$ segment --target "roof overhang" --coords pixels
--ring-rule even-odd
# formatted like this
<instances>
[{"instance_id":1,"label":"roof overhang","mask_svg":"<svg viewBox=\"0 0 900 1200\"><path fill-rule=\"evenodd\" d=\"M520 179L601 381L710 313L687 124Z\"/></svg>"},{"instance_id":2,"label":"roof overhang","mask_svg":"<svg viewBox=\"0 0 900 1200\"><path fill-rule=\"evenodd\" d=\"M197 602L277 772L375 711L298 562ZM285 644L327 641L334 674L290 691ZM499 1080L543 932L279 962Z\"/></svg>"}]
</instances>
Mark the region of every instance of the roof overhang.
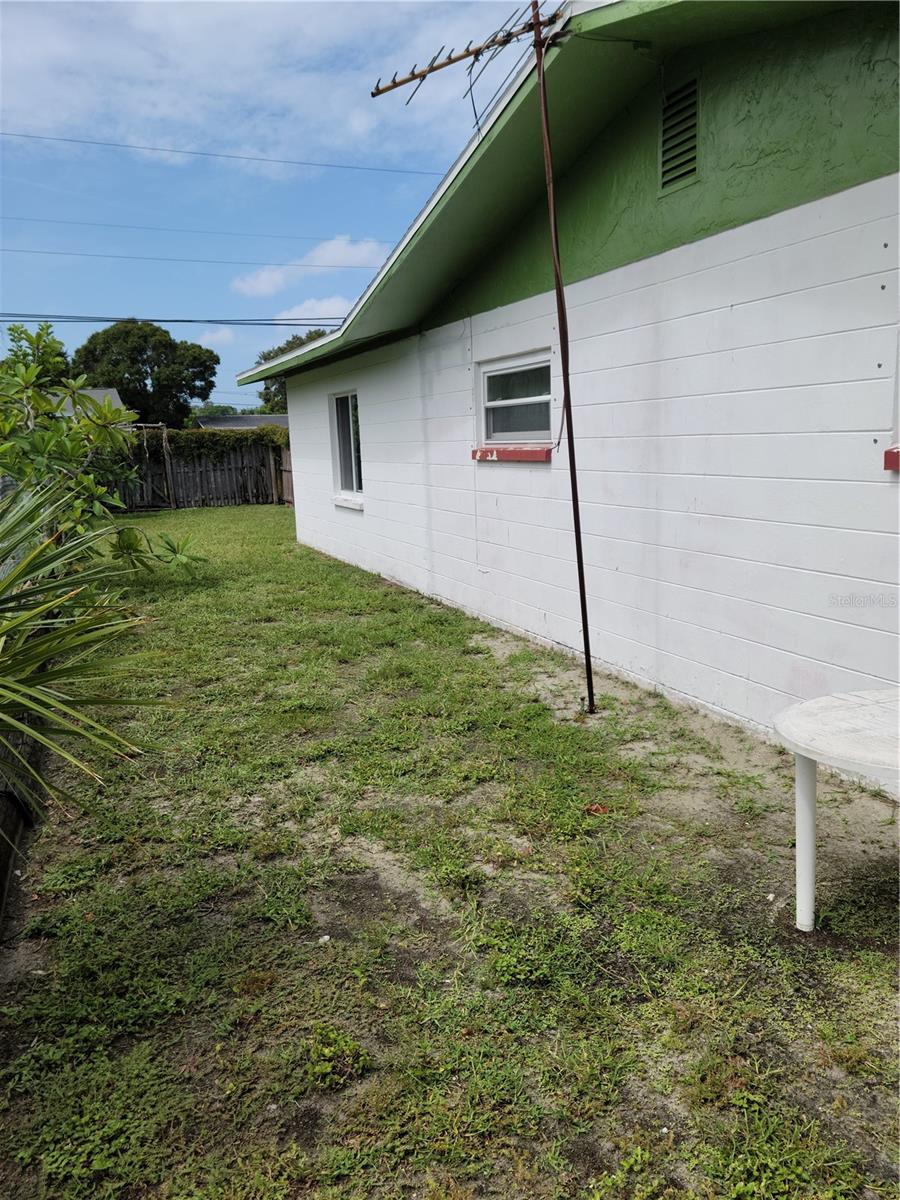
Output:
<instances>
[{"instance_id":1,"label":"roof overhang","mask_svg":"<svg viewBox=\"0 0 900 1200\"><path fill-rule=\"evenodd\" d=\"M543 193L544 177L536 81L533 63L529 60L481 123L481 133L472 139L348 315L340 329L304 347L241 373L236 382L247 385L270 377L296 374L414 332L428 313L533 206ZM562 175L588 142L655 76L660 61L689 45L734 37L848 7L839 0L612 0L602 5L566 4L555 28L559 40L546 53L546 75L556 175Z\"/></svg>"}]
</instances>

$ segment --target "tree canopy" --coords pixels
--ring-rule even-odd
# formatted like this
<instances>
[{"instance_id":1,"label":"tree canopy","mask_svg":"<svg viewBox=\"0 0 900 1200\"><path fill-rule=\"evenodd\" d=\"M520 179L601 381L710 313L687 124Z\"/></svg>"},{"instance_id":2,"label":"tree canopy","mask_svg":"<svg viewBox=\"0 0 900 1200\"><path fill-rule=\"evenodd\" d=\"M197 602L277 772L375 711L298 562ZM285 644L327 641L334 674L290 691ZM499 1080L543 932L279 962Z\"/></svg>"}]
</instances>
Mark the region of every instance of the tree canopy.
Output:
<instances>
[{"instance_id":1,"label":"tree canopy","mask_svg":"<svg viewBox=\"0 0 900 1200\"><path fill-rule=\"evenodd\" d=\"M227 404L219 404L206 401L201 405L193 408L191 414L190 427L196 426L198 421L205 418L224 417L237 415L238 409L234 406Z\"/></svg>"},{"instance_id":2,"label":"tree canopy","mask_svg":"<svg viewBox=\"0 0 900 1200\"><path fill-rule=\"evenodd\" d=\"M256 411L262 413L287 413L285 377L274 377L264 381L258 394L262 403ZM310 330L303 334L293 334L282 343L259 353L255 364L259 366L291 351L298 349L307 343L324 336L327 330L320 328Z\"/></svg>"},{"instance_id":3,"label":"tree canopy","mask_svg":"<svg viewBox=\"0 0 900 1200\"><path fill-rule=\"evenodd\" d=\"M54 336L49 322L43 322L32 335L23 324L12 324L7 328L11 349L0 365L14 373L16 365L39 368L42 388L61 386L71 373L70 362L63 342Z\"/></svg>"},{"instance_id":4,"label":"tree canopy","mask_svg":"<svg viewBox=\"0 0 900 1200\"><path fill-rule=\"evenodd\" d=\"M125 319L93 334L74 353L71 366L75 372L86 375L89 386L116 388L126 407L137 412L141 423L162 423L180 429L190 417L192 400L207 401L213 389L219 357L214 351L195 343L177 340L166 330L151 322Z\"/></svg>"}]
</instances>

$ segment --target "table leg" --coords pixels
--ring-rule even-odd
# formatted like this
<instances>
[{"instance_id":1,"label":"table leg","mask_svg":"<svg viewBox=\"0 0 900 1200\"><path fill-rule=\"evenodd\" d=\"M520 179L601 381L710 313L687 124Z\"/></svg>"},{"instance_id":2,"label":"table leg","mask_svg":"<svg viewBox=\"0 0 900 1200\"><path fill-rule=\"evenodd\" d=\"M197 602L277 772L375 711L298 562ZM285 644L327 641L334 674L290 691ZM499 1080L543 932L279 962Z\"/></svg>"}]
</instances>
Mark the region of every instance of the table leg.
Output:
<instances>
[{"instance_id":1,"label":"table leg","mask_svg":"<svg viewBox=\"0 0 900 1200\"><path fill-rule=\"evenodd\" d=\"M796 872L796 926L800 931L810 932L814 930L815 911L816 855L816 760L797 753L795 757L795 819L796 837L795 850Z\"/></svg>"}]
</instances>

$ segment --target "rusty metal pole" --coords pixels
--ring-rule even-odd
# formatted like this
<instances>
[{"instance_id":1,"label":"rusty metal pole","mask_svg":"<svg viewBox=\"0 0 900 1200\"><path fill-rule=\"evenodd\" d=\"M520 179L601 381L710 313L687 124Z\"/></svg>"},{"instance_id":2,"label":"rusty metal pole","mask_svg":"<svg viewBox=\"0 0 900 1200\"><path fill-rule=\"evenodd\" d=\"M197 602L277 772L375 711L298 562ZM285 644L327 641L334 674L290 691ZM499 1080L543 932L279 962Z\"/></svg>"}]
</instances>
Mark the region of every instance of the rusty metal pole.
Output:
<instances>
[{"instance_id":1,"label":"rusty metal pole","mask_svg":"<svg viewBox=\"0 0 900 1200\"><path fill-rule=\"evenodd\" d=\"M563 411L566 430L579 595L583 638L584 663L587 692L587 707L589 714L596 711L595 704L581 526L576 458L571 401L569 359L569 339L566 302L560 260L554 184L554 174L546 86L544 71L544 47L538 0L531 0L534 42L541 120L547 201L557 311L563 398Z\"/></svg>"}]
</instances>

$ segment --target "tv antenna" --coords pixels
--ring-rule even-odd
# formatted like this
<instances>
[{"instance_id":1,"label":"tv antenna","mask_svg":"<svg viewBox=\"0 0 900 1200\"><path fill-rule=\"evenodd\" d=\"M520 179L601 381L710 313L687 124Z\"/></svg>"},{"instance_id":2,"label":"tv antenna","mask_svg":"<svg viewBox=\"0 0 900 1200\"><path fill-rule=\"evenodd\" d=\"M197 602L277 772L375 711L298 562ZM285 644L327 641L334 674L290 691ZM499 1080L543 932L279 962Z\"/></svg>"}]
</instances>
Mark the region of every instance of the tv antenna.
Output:
<instances>
[{"instance_id":1,"label":"tv antenna","mask_svg":"<svg viewBox=\"0 0 900 1200\"><path fill-rule=\"evenodd\" d=\"M414 82L418 83L416 91L428 76L470 58L480 59L488 51L500 50L521 37L532 34L537 20L541 29L554 24L559 18L561 9L548 18L532 15L531 19L517 27L501 28L487 39L476 45L470 41L464 49L458 52L454 48L441 60L445 46L441 47L424 67L420 68L416 63L406 75L399 77L397 71L384 85L380 77L371 92L372 99ZM522 10L513 10L512 19L516 19Z\"/></svg>"},{"instance_id":2,"label":"tv antenna","mask_svg":"<svg viewBox=\"0 0 900 1200\"><path fill-rule=\"evenodd\" d=\"M541 17L539 0L531 0L531 18L523 24L500 30L476 46L471 43L458 53L453 49L442 59L443 46L423 68L415 66L405 75L399 78L397 73L385 84L379 78L370 95L374 98L411 83L417 84L414 93L430 75L467 59L480 58L489 51L495 52L524 36L531 34L533 42L539 101L550 240L557 313L562 384L563 422L566 432L583 644L584 665L587 694L587 712L596 713L595 704L576 459L571 400L569 338L566 300L561 268L554 183L554 171L545 74L545 53L559 34L546 32L559 21L561 9L548 18Z\"/></svg>"}]
</instances>

